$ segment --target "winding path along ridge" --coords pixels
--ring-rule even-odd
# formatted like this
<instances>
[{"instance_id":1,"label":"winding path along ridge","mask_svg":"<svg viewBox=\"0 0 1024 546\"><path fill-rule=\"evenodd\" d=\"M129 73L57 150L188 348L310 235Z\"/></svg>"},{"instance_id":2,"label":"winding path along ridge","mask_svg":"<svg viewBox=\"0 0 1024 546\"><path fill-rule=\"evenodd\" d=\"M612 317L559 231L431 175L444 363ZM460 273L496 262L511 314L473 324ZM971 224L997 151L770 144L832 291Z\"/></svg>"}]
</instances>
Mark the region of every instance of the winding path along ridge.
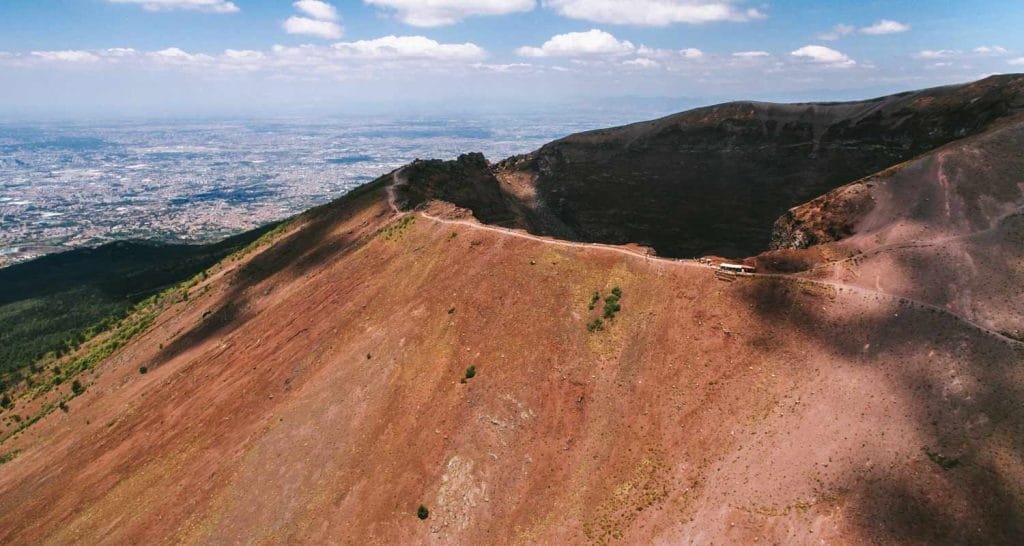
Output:
<instances>
[{"instance_id":1,"label":"winding path along ridge","mask_svg":"<svg viewBox=\"0 0 1024 546\"><path fill-rule=\"evenodd\" d=\"M534 235L515 230L488 225L476 221L447 219L435 216L423 210L415 212L424 218L440 224L465 226L473 229L493 232L506 236L527 239L545 244L565 247L607 251L643 259L648 263L652 262L666 264L677 267L688 267L715 270L715 268L692 260L665 258L619 246L597 243L582 243ZM798 284L809 284L841 291L848 291L869 297L883 297L901 303L905 302L915 306L945 314L967 325L1012 345L1024 347L1024 342L985 327L945 308L929 303L901 296L837 282L803 278L782 274L756 273L737 274L737 277L754 277L771 279ZM407 213L398 207L396 188L408 184L402 176L403 168L392 172L392 183L387 186L388 203L394 214L399 215Z\"/></svg>"}]
</instances>

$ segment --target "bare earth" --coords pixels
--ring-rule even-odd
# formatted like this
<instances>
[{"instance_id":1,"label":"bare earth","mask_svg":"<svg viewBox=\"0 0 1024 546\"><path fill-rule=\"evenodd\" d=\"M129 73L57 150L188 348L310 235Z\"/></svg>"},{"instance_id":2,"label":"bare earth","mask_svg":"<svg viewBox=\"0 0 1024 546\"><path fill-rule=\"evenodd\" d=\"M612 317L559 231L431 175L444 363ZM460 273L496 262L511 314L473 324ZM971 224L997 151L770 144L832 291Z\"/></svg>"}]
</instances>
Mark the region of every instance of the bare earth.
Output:
<instances>
[{"instance_id":1,"label":"bare earth","mask_svg":"<svg viewBox=\"0 0 1024 546\"><path fill-rule=\"evenodd\" d=\"M708 268L582 244L559 244L480 227L470 220L437 221L458 213L439 203L400 226L384 190L307 215L273 246L240 262L229 262L189 299L166 312L153 329L96 369L67 414L56 412L3 446L24 451L0 472L0 541L6 544L127 543L712 543L1013 542L1024 533L1021 395L1023 346L945 312L864 290L764 276L721 283ZM590 295L621 287L623 311L600 332L588 333ZM465 384L458 382L469 364L479 372ZM431 510L425 522L414 515L421 502Z\"/></svg>"}]
</instances>

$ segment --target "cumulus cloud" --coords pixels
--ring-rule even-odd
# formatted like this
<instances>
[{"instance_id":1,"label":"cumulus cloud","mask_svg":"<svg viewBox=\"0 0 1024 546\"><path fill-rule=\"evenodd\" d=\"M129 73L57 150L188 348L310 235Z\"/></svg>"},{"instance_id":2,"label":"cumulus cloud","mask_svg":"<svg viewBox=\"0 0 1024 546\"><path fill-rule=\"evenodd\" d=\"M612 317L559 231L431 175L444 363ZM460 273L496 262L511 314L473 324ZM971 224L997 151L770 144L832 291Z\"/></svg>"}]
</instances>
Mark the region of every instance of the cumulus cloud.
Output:
<instances>
[{"instance_id":1,"label":"cumulus cloud","mask_svg":"<svg viewBox=\"0 0 1024 546\"><path fill-rule=\"evenodd\" d=\"M339 55L350 58L373 59L426 59L449 60L478 60L486 57L486 51L473 43L453 44L442 44L434 40L421 36L387 36L381 38L351 42L336 43L331 46Z\"/></svg>"},{"instance_id":2,"label":"cumulus cloud","mask_svg":"<svg viewBox=\"0 0 1024 546\"><path fill-rule=\"evenodd\" d=\"M999 46L980 46L972 50L976 53L982 55L1004 55L1008 53L1008 51L1006 48Z\"/></svg>"},{"instance_id":3,"label":"cumulus cloud","mask_svg":"<svg viewBox=\"0 0 1024 546\"><path fill-rule=\"evenodd\" d=\"M101 60L99 56L90 52L74 50L63 50L61 51L34 51L30 54L36 57L48 61L52 61L74 63L80 63L84 62L91 63Z\"/></svg>"},{"instance_id":4,"label":"cumulus cloud","mask_svg":"<svg viewBox=\"0 0 1024 546\"><path fill-rule=\"evenodd\" d=\"M876 35L890 34L906 32L911 28L909 25L895 21L886 19L882 19L874 24L873 25L861 28L860 31L865 34Z\"/></svg>"},{"instance_id":5,"label":"cumulus cloud","mask_svg":"<svg viewBox=\"0 0 1024 546\"><path fill-rule=\"evenodd\" d=\"M855 65L857 63L841 52L824 46L816 45L808 45L791 52L791 56L808 60L820 64L838 67L846 67Z\"/></svg>"},{"instance_id":6,"label":"cumulus cloud","mask_svg":"<svg viewBox=\"0 0 1024 546\"><path fill-rule=\"evenodd\" d=\"M317 20L305 17L293 16L287 19L283 24L284 31L290 34L307 35L320 37L330 39L339 39L343 34L343 28L338 24L334 22Z\"/></svg>"},{"instance_id":7,"label":"cumulus cloud","mask_svg":"<svg viewBox=\"0 0 1024 546\"><path fill-rule=\"evenodd\" d=\"M364 0L367 4L396 11L398 20L410 25L421 27L437 27L455 24L470 16L505 15L514 13L532 11L536 5L536 0L373 0Z\"/></svg>"},{"instance_id":8,"label":"cumulus cloud","mask_svg":"<svg viewBox=\"0 0 1024 546\"><path fill-rule=\"evenodd\" d=\"M636 59L625 61L622 64L626 66L630 66L635 67L649 69L654 68L658 68L661 64L651 59L641 57Z\"/></svg>"},{"instance_id":9,"label":"cumulus cloud","mask_svg":"<svg viewBox=\"0 0 1024 546\"><path fill-rule=\"evenodd\" d=\"M771 56L769 52L763 51L743 51L739 52L736 52L732 54L733 57L750 59L753 58L762 58Z\"/></svg>"},{"instance_id":10,"label":"cumulus cloud","mask_svg":"<svg viewBox=\"0 0 1024 546\"><path fill-rule=\"evenodd\" d=\"M830 31L817 35L818 39L829 41L834 41L854 33L856 30L855 26L843 24L838 24L833 26Z\"/></svg>"},{"instance_id":11,"label":"cumulus cloud","mask_svg":"<svg viewBox=\"0 0 1024 546\"><path fill-rule=\"evenodd\" d=\"M486 59L487 51L472 43L443 43L421 36L386 36L377 39L335 43L327 45L274 46L268 50L227 49L220 53L191 52L175 47L154 51L142 52L127 48L80 51L40 51L0 55L0 66L21 67L60 65L75 65L98 70L114 66L144 70L187 71L221 76L226 72L263 73L273 77L321 78L363 78L375 74L388 74L417 72L445 72L471 68ZM511 71L528 66L523 63L488 67L495 71Z\"/></svg>"},{"instance_id":12,"label":"cumulus cloud","mask_svg":"<svg viewBox=\"0 0 1024 546\"><path fill-rule=\"evenodd\" d=\"M160 62L172 64L185 64L206 63L214 61L214 57L204 54L192 54L176 47L170 47L159 51L151 52L147 54L150 58Z\"/></svg>"},{"instance_id":13,"label":"cumulus cloud","mask_svg":"<svg viewBox=\"0 0 1024 546\"><path fill-rule=\"evenodd\" d=\"M666 26L678 23L695 24L726 21L742 22L765 17L758 9L739 7L737 0L632 0L628 1L616 0L544 0L544 5L565 17L601 23L646 26Z\"/></svg>"},{"instance_id":14,"label":"cumulus cloud","mask_svg":"<svg viewBox=\"0 0 1024 546\"><path fill-rule=\"evenodd\" d=\"M628 55L636 50L636 46L629 41L619 40L609 33L594 28L586 32L578 32L556 35L539 47L524 46L517 49L518 55L526 57L567 57Z\"/></svg>"},{"instance_id":15,"label":"cumulus cloud","mask_svg":"<svg viewBox=\"0 0 1024 546\"><path fill-rule=\"evenodd\" d=\"M937 59L944 59L957 56L961 53L956 50L951 50L943 49L941 50L923 50L914 54L915 58L932 60Z\"/></svg>"},{"instance_id":16,"label":"cumulus cloud","mask_svg":"<svg viewBox=\"0 0 1024 546\"><path fill-rule=\"evenodd\" d=\"M533 68L533 65L528 63L491 64L483 63L476 63L471 66L477 69L499 73L519 72L528 71Z\"/></svg>"},{"instance_id":17,"label":"cumulus cloud","mask_svg":"<svg viewBox=\"0 0 1024 546\"><path fill-rule=\"evenodd\" d=\"M292 4L296 9L312 18L323 21L337 21L339 18L336 8L332 5L326 2L319 0L298 0Z\"/></svg>"},{"instance_id":18,"label":"cumulus cloud","mask_svg":"<svg viewBox=\"0 0 1024 546\"><path fill-rule=\"evenodd\" d=\"M108 0L109 3L141 5L144 9L151 11L194 10L215 13L234 13L240 11L237 5L230 1L226 0Z\"/></svg>"}]
</instances>

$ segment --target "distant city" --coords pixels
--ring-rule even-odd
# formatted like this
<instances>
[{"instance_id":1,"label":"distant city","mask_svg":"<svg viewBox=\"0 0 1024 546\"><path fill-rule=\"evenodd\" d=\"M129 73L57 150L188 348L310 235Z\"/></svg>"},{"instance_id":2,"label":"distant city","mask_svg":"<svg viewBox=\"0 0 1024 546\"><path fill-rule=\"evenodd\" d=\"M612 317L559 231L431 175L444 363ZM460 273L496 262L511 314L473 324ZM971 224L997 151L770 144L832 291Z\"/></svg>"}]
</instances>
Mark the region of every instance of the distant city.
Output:
<instances>
[{"instance_id":1,"label":"distant city","mask_svg":"<svg viewBox=\"0 0 1024 546\"><path fill-rule=\"evenodd\" d=\"M464 152L481 151L492 161L532 150L551 140L575 132L643 119L634 112L591 116L499 116L468 119L422 119L372 118L310 121L0 125L0 267L73 248L98 245L115 240L141 239L181 243L207 242L278 220L341 196L352 189L416 158L452 158Z\"/></svg>"}]
</instances>

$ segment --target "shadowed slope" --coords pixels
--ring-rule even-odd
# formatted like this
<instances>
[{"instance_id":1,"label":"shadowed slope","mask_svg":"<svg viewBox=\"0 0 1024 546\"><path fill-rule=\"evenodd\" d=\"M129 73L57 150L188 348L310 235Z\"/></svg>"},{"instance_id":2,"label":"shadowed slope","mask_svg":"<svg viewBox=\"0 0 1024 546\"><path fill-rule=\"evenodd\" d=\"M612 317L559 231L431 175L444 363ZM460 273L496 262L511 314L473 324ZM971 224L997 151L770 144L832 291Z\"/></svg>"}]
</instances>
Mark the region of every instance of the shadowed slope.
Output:
<instances>
[{"instance_id":1,"label":"shadowed slope","mask_svg":"<svg viewBox=\"0 0 1024 546\"><path fill-rule=\"evenodd\" d=\"M1024 230L1024 120L1014 120L978 136L953 143L907 163L843 187L786 213L776 225L775 239L779 245L792 248L821 245L802 252L782 251L765 253L759 261L772 268L809 269L808 276L852 284L932 303L1017 339L1024 338Z\"/></svg>"},{"instance_id":2,"label":"shadowed slope","mask_svg":"<svg viewBox=\"0 0 1024 546\"><path fill-rule=\"evenodd\" d=\"M1024 76L997 76L966 85L944 87L850 103L777 104L737 102L693 110L654 121L578 134L551 143L530 154L511 158L489 167L481 161L437 162L431 169L413 168L409 190L418 196L408 202L422 202L423 196L448 200L473 211L481 221L517 226L535 233L582 241L650 246L663 256L690 257L711 254L738 257L754 255L769 247L772 223L788 209L855 180L887 168L952 141L982 132L1024 108ZM438 179L451 182L439 190ZM459 174L437 176L437 171Z\"/></svg>"},{"instance_id":3,"label":"shadowed slope","mask_svg":"<svg viewBox=\"0 0 1024 546\"><path fill-rule=\"evenodd\" d=\"M1019 349L946 316L858 294L764 278L721 284L709 270L598 249L554 245L420 216L392 217L382 190L303 218L275 244L209 279L198 296L169 309L152 330L99 367L67 414L55 413L2 447L21 453L0 472L0 541L5 543L130 542L159 543L338 543L648 542L874 540L1008 543L1021 533L1021 435ZM607 294L615 286L622 290L622 312L600 332L587 332L592 292ZM230 304L243 309L227 327L203 330L204 316ZM465 384L458 382L470 364L478 373ZM431 509L423 522L414 513L421 502ZM162 362L145 376L137 367ZM956 460L954 469L933 461Z\"/></svg>"}]
</instances>

